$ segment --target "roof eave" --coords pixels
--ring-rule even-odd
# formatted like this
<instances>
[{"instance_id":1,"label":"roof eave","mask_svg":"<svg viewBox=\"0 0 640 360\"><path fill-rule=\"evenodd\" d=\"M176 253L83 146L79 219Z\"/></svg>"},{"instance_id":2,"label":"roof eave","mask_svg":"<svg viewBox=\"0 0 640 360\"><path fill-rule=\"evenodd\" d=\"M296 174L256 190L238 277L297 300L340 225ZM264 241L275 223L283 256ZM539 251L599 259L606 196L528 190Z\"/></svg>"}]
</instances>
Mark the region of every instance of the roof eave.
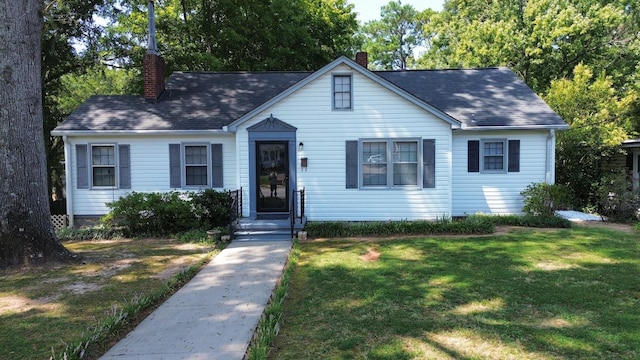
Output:
<instances>
[{"instance_id":1,"label":"roof eave","mask_svg":"<svg viewBox=\"0 0 640 360\"><path fill-rule=\"evenodd\" d=\"M222 129L206 130L55 130L51 131L51 136L129 136L152 135L197 135L226 134L230 132L225 128Z\"/></svg>"},{"instance_id":2,"label":"roof eave","mask_svg":"<svg viewBox=\"0 0 640 360\"><path fill-rule=\"evenodd\" d=\"M568 130L570 126L565 124L563 125L530 125L508 126L471 126L473 127L463 125L459 130L468 131L484 131L507 130Z\"/></svg>"}]
</instances>

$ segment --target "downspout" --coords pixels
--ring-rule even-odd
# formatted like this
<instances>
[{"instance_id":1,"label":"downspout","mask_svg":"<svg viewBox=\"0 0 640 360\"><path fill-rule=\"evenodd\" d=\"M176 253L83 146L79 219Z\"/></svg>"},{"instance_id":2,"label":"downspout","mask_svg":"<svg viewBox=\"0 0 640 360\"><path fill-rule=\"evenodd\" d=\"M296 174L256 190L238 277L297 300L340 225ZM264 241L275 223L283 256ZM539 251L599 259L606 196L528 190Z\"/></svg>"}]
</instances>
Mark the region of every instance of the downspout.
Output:
<instances>
[{"instance_id":1,"label":"downspout","mask_svg":"<svg viewBox=\"0 0 640 360\"><path fill-rule=\"evenodd\" d=\"M71 145L69 142L67 135L63 136L64 147L65 169L65 177L66 199L66 210L70 228L74 227L73 199L73 191L71 171Z\"/></svg>"},{"instance_id":2,"label":"downspout","mask_svg":"<svg viewBox=\"0 0 640 360\"><path fill-rule=\"evenodd\" d=\"M548 184L555 184L555 143L556 137L554 129L550 129L547 138L547 147L546 145L547 151L546 161L545 182Z\"/></svg>"}]
</instances>

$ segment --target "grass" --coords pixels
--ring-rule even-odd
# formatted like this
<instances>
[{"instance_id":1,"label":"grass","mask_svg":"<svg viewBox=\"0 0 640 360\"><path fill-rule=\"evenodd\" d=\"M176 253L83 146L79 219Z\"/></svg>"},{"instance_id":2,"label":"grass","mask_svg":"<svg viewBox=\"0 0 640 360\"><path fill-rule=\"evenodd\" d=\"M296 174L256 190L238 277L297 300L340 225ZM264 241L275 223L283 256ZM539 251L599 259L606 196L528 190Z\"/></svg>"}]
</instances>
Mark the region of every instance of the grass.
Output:
<instances>
[{"instance_id":1,"label":"grass","mask_svg":"<svg viewBox=\"0 0 640 360\"><path fill-rule=\"evenodd\" d=\"M277 359L565 359L640 358L640 245L637 235L599 228L576 227L571 229L545 230L524 229L501 235L466 237L429 237L372 241L334 240L303 243L299 247L299 257L291 277L279 333L268 358Z\"/></svg>"},{"instance_id":2,"label":"grass","mask_svg":"<svg viewBox=\"0 0 640 360\"><path fill-rule=\"evenodd\" d=\"M187 269L201 265L212 255L213 245L208 243L188 244L175 239L120 239L111 240L64 241L67 248L83 256L83 263L61 264L36 269L0 270L0 359L44 359L56 354L56 358L70 345L77 344L89 338L98 338L98 343L90 345L84 359L96 358L104 352L118 336L124 336L131 325L139 320L130 315L141 315L139 311L152 306L173 290L176 282L186 281L183 277L190 273ZM107 328L111 331L121 331L113 337L96 336L97 328Z\"/></svg>"}]
</instances>

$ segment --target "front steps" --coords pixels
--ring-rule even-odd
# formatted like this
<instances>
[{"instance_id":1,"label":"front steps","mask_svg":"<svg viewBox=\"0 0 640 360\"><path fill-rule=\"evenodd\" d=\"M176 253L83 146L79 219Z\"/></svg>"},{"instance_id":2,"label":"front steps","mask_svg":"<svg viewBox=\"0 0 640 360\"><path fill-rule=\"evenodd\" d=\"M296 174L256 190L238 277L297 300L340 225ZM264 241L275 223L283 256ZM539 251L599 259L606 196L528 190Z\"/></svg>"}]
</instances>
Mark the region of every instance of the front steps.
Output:
<instances>
[{"instance_id":1,"label":"front steps","mask_svg":"<svg viewBox=\"0 0 640 360\"><path fill-rule=\"evenodd\" d=\"M233 241L292 241L291 232L291 224L289 219L250 219L242 218L238 220ZM303 229L306 223L306 219L303 218L302 223L298 217L294 223L293 236L295 237L297 232Z\"/></svg>"}]
</instances>

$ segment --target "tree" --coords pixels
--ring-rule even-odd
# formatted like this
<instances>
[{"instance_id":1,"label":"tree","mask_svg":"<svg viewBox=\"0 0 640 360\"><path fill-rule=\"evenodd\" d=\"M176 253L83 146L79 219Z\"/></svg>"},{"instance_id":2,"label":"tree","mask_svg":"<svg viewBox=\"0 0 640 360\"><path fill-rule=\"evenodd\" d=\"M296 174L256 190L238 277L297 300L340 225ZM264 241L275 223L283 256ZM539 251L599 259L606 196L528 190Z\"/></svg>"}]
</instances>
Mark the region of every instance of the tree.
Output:
<instances>
[{"instance_id":1,"label":"tree","mask_svg":"<svg viewBox=\"0 0 640 360\"><path fill-rule=\"evenodd\" d=\"M61 78L67 74L84 72L86 68L96 64L99 60L96 41L102 29L93 20L93 16L103 4L104 0L45 0L43 13L44 21L44 27L42 33L42 68L43 108L45 143L45 147L47 151L47 171L50 184L49 188L54 198L62 200L64 171L61 163L63 159L63 142L61 138L50 136L50 132L70 113L61 109L56 99L64 97ZM83 48L83 53L79 54L77 49L79 43Z\"/></svg>"},{"instance_id":2,"label":"tree","mask_svg":"<svg viewBox=\"0 0 640 360\"><path fill-rule=\"evenodd\" d=\"M368 22L363 25L360 32L364 39L363 50L369 53L370 62L377 68L384 69L407 69L413 62L413 52L416 47L424 45L422 27L435 12L430 8L420 13L411 5L402 5L400 1L392 1L381 8L381 19Z\"/></svg>"},{"instance_id":3,"label":"tree","mask_svg":"<svg viewBox=\"0 0 640 360\"><path fill-rule=\"evenodd\" d=\"M616 87L621 87L635 71L635 67L640 59L640 44L638 40L640 11L637 4L630 5L626 2L603 2L595 0L523 0L519 1L497 0L450 0L445 3L444 10L432 19L426 30L432 43L430 49L419 62L422 67L471 67L508 66L518 73L537 93L544 93L553 79L570 78L576 65L582 63L589 66L597 73L604 71L611 76Z\"/></svg>"},{"instance_id":4,"label":"tree","mask_svg":"<svg viewBox=\"0 0 640 360\"><path fill-rule=\"evenodd\" d=\"M56 238L50 218L47 184L46 163L43 128L41 76L41 38L43 21L42 16L43 2L35 0L1 0L0 5L0 41L0 75L3 84L0 88L0 153L0 244L0 266L30 263L54 259L70 258L70 254Z\"/></svg>"},{"instance_id":5,"label":"tree","mask_svg":"<svg viewBox=\"0 0 640 360\"><path fill-rule=\"evenodd\" d=\"M159 49L166 61L168 74L175 70L191 71L248 70L256 71L267 70L316 70L349 49L351 38L357 27L353 7L344 0L204 0L200 1L166 0L160 6L156 6L156 29ZM111 52L110 57L114 64L139 68L144 51L144 45L147 38L147 5L138 0L123 0L112 13L114 22L107 29L106 36L102 38L104 50Z\"/></svg>"},{"instance_id":6,"label":"tree","mask_svg":"<svg viewBox=\"0 0 640 360\"><path fill-rule=\"evenodd\" d=\"M635 91L630 91L623 97L617 97L611 77L607 77L604 73L595 77L588 66L580 64L574 70L573 79L561 79L552 82L549 91L543 99L571 125L571 129L559 133L557 139L556 164L557 162L556 183L568 185L575 194L580 194L575 205L582 206L596 203L596 185L608 172L604 163L619 151L621 142L626 139L633 126L632 104L639 100Z\"/></svg>"}]
</instances>

